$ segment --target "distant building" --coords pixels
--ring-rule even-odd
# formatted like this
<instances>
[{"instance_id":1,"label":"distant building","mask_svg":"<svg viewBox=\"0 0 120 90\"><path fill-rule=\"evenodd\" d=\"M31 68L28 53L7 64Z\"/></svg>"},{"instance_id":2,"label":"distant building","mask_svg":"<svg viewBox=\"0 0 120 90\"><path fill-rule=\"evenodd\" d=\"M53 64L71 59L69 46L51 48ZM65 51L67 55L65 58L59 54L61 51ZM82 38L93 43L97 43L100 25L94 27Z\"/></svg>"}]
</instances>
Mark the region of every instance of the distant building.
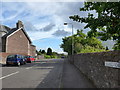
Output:
<instances>
[{"instance_id":1,"label":"distant building","mask_svg":"<svg viewBox=\"0 0 120 90\"><path fill-rule=\"evenodd\" d=\"M16 25L16 28L12 28L12 29L6 26L2 25L0 25L0 54L2 58L2 60L6 58L8 55L13 54L17 54L28 55L35 56L36 54L36 46L32 45L32 41L31 40L27 34L24 28L24 26L22 22L23 21L18 21Z\"/></svg>"}]
</instances>

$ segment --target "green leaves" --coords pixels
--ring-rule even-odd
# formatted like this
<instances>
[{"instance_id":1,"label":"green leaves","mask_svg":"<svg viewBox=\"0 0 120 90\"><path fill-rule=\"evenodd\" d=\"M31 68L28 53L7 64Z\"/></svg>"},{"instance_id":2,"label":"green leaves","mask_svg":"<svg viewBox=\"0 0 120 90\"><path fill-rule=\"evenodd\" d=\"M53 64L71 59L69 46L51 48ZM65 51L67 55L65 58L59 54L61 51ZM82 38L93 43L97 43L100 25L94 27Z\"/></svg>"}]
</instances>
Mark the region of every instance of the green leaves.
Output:
<instances>
[{"instance_id":1,"label":"green leaves","mask_svg":"<svg viewBox=\"0 0 120 90\"><path fill-rule=\"evenodd\" d=\"M53 49L49 48L47 50L47 55L52 55L52 50Z\"/></svg>"},{"instance_id":2,"label":"green leaves","mask_svg":"<svg viewBox=\"0 0 120 90\"><path fill-rule=\"evenodd\" d=\"M95 15L88 13L88 16L83 18L84 17L81 17L77 15L70 16L69 18L73 20L74 21L80 22L83 23L87 23L85 27L84 25L84 28L90 28L91 30L88 34L88 36L93 37L91 36L95 37L96 34L98 37L98 34L101 38L101 40L106 41L106 40L111 39L116 40L117 42L115 45L115 47L118 47L117 50L120 46L119 46L120 44L118 42L120 42L119 36L120 34L120 10L119 12L120 8L120 2L85 2L84 5L84 7L79 9L81 10L79 11L91 11L95 10L98 15L99 16L95 17L93 16ZM105 29L101 29L102 28L104 28L105 26ZM100 31L102 30L102 32Z\"/></svg>"},{"instance_id":3,"label":"green leaves","mask_svg":"<svg viewBox=\"0 0 120 90\"><path fill-rule=\"evenodd\" d=\"M90 38L89 36L84 34L83 31L84 30L77 30L77 34L75 34L72 36L67 37L63 38L63 43L61 45L61 49L62 47L65 52L68 52L69 55L73 54L72 53L72 49L74 50L74 53L79 53L83 52L87 53L88 52L92 52L90 51L95 52L97 49L97 51L101 50L100 51L102 50L103 52L104 49L102 45L101 41L100 41L96 38L91 36ZM74 46L74 48L72 48L72 42ZM86 50L89 49L91 50Z\"/></svg>"}]
</instances>

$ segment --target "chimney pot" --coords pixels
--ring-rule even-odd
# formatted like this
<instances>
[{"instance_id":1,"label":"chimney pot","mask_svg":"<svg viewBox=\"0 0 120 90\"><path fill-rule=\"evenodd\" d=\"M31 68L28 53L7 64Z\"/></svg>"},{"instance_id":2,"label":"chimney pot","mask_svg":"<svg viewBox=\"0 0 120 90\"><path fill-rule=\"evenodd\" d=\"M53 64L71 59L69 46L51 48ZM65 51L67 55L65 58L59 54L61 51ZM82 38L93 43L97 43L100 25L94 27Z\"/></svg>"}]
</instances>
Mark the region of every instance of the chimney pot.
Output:
<instances>
[{"instance_id":1,"label":"chimney pot","mask_svg":"<svg viewBox=\"0 0 120 90\"><path fill-rule=\"evenodd\" d=\"M17 29L21 28L22 26L23 28L23 24L22 21L18 20L18 22L16 24Z\"/></svg>"}]
</instances>

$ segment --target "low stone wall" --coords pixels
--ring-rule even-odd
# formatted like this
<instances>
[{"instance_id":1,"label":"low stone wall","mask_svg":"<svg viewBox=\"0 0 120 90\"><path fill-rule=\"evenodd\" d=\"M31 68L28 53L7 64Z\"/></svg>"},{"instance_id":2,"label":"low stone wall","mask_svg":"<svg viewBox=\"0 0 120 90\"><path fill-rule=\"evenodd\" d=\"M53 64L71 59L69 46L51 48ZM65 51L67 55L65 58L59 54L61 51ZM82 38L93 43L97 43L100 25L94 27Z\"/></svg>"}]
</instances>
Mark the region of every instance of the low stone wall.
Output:
<instances>
[{"instance_id":1,"label":"low stone wall","mask_svg":"<svg viewBox=\"0 0 120 90\"><path fill-rule=\"evenodd\" d=\"M69 56L68 59L72 63L84 74L91 80L92 80L94 84L95 84L97 88L115 88L119 86L120 80L119 75L120 77L120 69L110 67L106 67L105 65L105 61L118 62L120 61L120 51L111 51L109 52L92 53L86 53L78 54L73 56Z\"/></svg>"},{"instance_id":2,"label":"low stone wall","mask_svg":"<svg viewBox=\"0 0 120 90\"><path fill-rule=\"evenodd\" d=\"M6 59L9 54L10 53L7 53L1 52L0 55L1 60L0 61L1 64L6 64Z\"/></svg>"},{"instance_id":3,"label":"low stone wall","mask_svg":"<svg viewBox=\"0 0 120 90\"><path fill-rule=\"evenodd\" d=\"M38 55L36 58L37 60L44 59L44 55Z\"/></svg>"}]
</instances>

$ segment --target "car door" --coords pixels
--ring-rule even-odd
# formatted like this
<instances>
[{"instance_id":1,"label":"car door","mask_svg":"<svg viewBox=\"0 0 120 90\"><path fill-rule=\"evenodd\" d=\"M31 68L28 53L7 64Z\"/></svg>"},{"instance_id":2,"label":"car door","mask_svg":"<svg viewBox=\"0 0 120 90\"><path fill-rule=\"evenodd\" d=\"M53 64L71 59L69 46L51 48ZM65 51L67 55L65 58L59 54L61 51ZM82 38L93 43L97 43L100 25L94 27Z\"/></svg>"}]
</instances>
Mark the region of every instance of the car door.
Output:
<instances>
[{"instance_id":1,"label":"car door","mask_svg":"<svg viewBox=\"0 0 120 90\"><path fill-rule=\"evenodd\" d=\"M19 55L17 55L17 61L18 61L22 64L21 56Z\"/></svg>"}]
</instances>

